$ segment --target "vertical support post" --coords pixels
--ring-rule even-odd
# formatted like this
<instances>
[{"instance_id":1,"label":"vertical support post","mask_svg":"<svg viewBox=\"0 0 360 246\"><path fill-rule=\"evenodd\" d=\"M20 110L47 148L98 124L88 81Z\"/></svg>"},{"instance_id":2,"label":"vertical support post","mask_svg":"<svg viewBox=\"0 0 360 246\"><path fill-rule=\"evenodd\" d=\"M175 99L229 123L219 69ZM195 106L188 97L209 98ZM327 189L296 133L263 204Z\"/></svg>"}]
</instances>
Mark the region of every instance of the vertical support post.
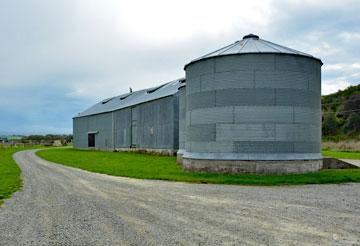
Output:
<instances>
[{"instance_id":1,"label":"vertical support post","mask_svg":"<svg viewBox=\"0 0 360 246\"><path fill-rule=\"evenodd\" d=\"M114 151L115 149L115 129L114 114L114 110L112 113L112 145Z\"/></svg>"},{"instance_id":2,"label":"vertical support post","mask_svg":"<svg viewBox=\"0 0 360 246\"><path fill-rule=\"evenodd\" d=\"M132 111L133 111L132 109L134 108L130 107L130 144L129 148L131 148L133 143L133 126L132 128L133 120Z\"/></svg>"}]
</instances>

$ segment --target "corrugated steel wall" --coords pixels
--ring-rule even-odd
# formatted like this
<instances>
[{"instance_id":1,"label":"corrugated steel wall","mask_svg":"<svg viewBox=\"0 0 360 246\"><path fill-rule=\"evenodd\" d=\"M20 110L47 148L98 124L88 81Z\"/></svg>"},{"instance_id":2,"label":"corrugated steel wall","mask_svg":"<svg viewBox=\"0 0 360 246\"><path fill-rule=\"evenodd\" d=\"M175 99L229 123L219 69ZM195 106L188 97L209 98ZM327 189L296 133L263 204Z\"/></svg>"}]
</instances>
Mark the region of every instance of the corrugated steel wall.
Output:
<instances>
[{"instance_id":1,"label":"corrugated steel wall","mask_svg":"<svg viewBox=\"0 0 360 246\"><path fill-rule=\"evenodd\" d=\"M114 111L115 141L115 147L118 148L129 148L131 144L131 108L127 108L116 111Z\"/></svg>"},{"instance_id":2,"label":"corrugated steel wall","mask_svg":"<svg viewBox=\"0 0 360 246\"><path fill-rule=\"evenodd\" d=\"M207 153L213 153L221 159L222 155L215 154L228 153L228 157L239 157L247 159L259 159L266 158L266 154L290 154L288 158L293 158L295 154L305 154L314 153L320 157L321 122L321 63L317 60L301 56L270 54L246 54L211 58L190 64L186 69L187 88L186 93L186 152L194 157Z\"/></svg>"},{"instance_id":3,"label":"corrugated steel wall","mask_svg":"<svg viewBox=\"0 0 360 246\"><path fill-rule=\"evenodd\" d=\"M178 96L176 95L159 99L112 112L76 118L73 119L74 145L75 148L88 148L88 141L87 137L89 132L98 132L95 137L95 147L101 149L126 148L135 147L141 149L165 149L174 150L178 148ZM113 138L115 138L115 142L113 144Z\"/></svg>"},{"instance_id":4,"label":"corrugated steel wall","mask_svg":"<svg viewBox=\"0 0 360 246\"><path fill-rule=\"evenodd\" d=\"M178 112L176 109L178 100L177 96L172 96L146 103L136 106L137 110L138 130L138 138L139 148L173 149L177 149L177 137L175 133L178 123L177 116Z\"/></svg>"},{"instance_id":5,"label":"corrugated steel wall","mask_svg":"<svg viewBox=\"0 0 360 246\"><path fill-rule=\"evenodd\" d=\"M112 126L112 113L105 113L101 114L76 118L73 119L73 128L74 148L88 148L88 132L97 132L95 142L95 147L98 148L104 148L102 149L112 148L113 144L113 140L112 133L113 135Z\"/></svg>"}]
</instances>

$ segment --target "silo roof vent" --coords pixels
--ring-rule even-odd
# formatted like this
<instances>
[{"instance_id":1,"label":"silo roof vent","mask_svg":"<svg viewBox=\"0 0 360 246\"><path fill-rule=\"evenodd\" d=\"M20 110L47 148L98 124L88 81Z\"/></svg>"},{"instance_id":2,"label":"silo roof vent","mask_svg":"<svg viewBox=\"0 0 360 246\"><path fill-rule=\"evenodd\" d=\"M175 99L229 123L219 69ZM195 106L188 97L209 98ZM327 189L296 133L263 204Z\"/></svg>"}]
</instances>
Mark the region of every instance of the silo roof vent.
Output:
<instances>
[{"instance_id":1,"label":"silo roof vent","mask_svg":"<svg viewBox=\"0 0 360 246\"><path fill-rule=\"evenodd\" d=\"M243 39L248 39L252 38L255 39L259 39L259 36L258 36L254 34L250 33L250 34L243 36Z\"/></svg>"}]
</instances>

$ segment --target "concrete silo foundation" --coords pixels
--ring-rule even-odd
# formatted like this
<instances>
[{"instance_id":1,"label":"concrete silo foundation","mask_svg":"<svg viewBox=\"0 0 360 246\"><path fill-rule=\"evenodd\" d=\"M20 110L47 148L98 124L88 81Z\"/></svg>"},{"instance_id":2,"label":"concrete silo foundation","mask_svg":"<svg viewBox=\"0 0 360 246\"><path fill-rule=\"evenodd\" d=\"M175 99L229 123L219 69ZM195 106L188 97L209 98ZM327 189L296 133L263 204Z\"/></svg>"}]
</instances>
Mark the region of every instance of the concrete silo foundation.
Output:
<instances>
[{"instance_id":1,"label":"concrete silo foundation","mask_svg":"<svg viewBox=\"0 0 360 246\"><path fill-rule=\"evenodd\" d=\"M192 159L182 158L182 164L185 170L199 172L206 172L229 173L247 173L270 174L281 174L300 173L304 173L317 171L322 168L322 160L294 160L284 161L286 160L278 161L280 160L272 161L257 161L235 160L216 160L206 159L202 160L198 159Z\"/></svg>"}]
</instances>

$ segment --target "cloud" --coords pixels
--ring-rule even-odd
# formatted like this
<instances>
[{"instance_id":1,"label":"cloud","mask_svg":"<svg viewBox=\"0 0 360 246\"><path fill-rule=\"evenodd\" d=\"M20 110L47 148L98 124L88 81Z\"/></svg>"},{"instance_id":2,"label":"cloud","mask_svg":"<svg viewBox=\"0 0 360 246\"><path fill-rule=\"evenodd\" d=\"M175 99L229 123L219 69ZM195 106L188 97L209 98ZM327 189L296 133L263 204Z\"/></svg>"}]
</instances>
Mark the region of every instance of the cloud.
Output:
<instances>
[{"instance_id":1,"label":"cloud","mask_svg":"<svg viewBox=\"0 0 360 246\"><path fill-rule=\"evenodd\" d=\"M338 78L334 80L327 80L323 81L322 86L323 87L322 89L323 95L326 95L337 92L337 91L342 90L346 88L351 85L350 82L349 82L343 78Z\"/></svg>"},{"instance_id":2,"label":"cloud","mask_svg":"<svg viewBox=\"0 0 360 246\"><path fill-rule=\"evenodd\" d=\"M347 31L343 32L340 32L338 36L339 36L339 38L346 42L359 42L360 40L360 32L352 32Z\"/></svg>"},{"instance_id":3,"label":"cloud","mask_svg":"<svg viewBox=\"0 0 360 246\"><path fill-rule=\"evenodd\" d=\"M325 64L322 69L323 73L323 88L322 93L325 95L336 92L336 91L344 89L349 86L360 82L360 64L358 61L353 63L343 63Z\"/></svg>"}]
</instances>

